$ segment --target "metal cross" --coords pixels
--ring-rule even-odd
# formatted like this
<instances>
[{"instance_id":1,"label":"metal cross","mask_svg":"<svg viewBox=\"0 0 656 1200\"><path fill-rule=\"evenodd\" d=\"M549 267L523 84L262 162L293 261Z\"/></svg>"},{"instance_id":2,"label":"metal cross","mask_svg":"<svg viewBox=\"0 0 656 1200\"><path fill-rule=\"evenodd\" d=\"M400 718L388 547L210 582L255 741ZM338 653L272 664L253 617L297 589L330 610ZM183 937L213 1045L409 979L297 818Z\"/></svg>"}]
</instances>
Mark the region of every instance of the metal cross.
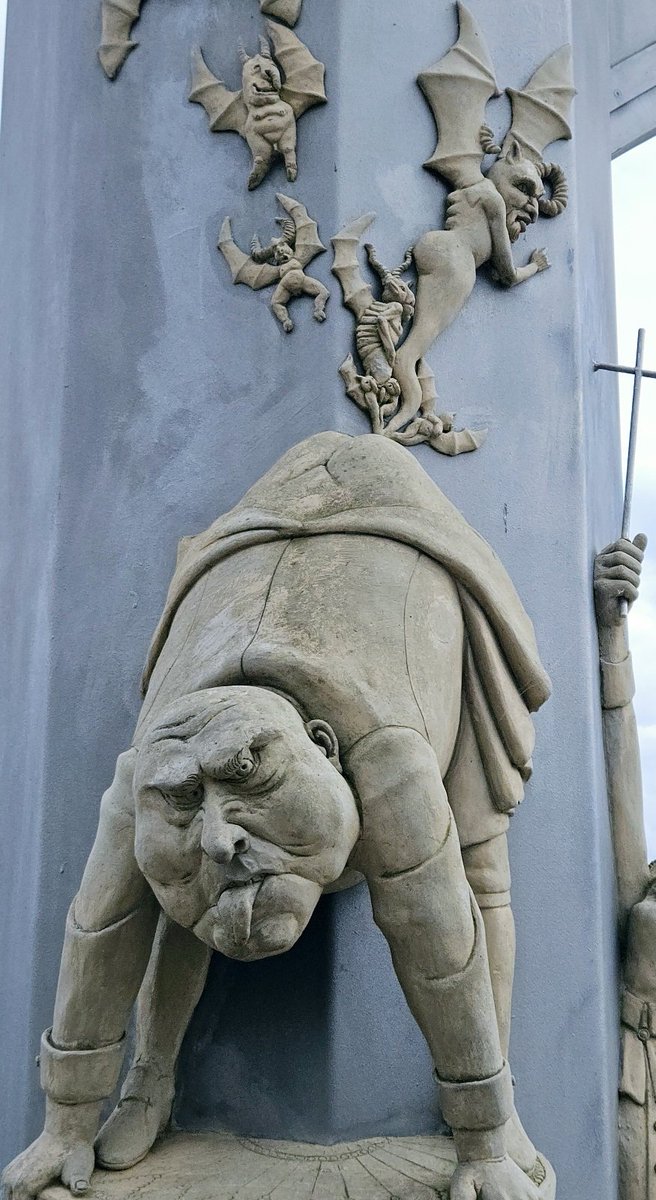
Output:
<instances>
[{"instance_id":1,"label":"metal cross","mask_svg":"<svg viewBox=\"0 0 656 1200\"><path fill-rule=\"evenodd\" d=\"M656 379L656 372L643 369L645 330L640 328L638 332L635 367L630 367L604 363L594 363L594 371L603 370L615 373L629 374L634 376L631 418L627 461L621 538L629 538L634 481L640 398L643 378ZM621 605L622 615L626 615L628 608L627 600L622 600Z\"/></svg>"}]
</instances>

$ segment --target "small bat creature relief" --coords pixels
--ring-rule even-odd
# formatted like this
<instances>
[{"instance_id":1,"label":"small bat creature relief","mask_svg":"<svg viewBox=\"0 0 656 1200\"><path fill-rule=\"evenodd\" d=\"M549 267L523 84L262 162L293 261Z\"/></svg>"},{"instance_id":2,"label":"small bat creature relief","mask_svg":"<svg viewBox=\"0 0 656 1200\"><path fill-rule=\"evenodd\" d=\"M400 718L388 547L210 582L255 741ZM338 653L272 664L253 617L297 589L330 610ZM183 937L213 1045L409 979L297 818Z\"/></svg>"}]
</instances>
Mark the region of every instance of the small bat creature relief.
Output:
<instances>
[{"instance_id":1,"label":"small bat creature relief","mask_svg":"<svg viewBox=\"0 0 656 1200\"><path fill-rule=\"evenodd\" d=\"M307 275L304 269L315 257L326 250L319 237L317 224L308 215L307 209L297 201L279 193L276 198L289 216L277 219L281 229L281 236L273 238L267 247L262 247L257 236L252 239L250 256L245 254L233 241L230 218L224 220L219 236L218 247L228 263L234 284L244 283L255 291L276 284L271 301L271 309L285 331L292 332L294 325L287 307L291 299L304 295L314 297L314 319L322 323L325 319L329 292L320 281Z\"/></svg>"},{"instance_id":2,"label":"small bat creature relief","mask_svg":"<svg viewBox=\"0 0 656 1200\"><path fill-rule=\"evenodd\" d=\"M325 69L291 30L267 20L268 38L260 37L260 54L250 56L242 49L242 89L236 92L230 91L209 69L199 48L194 52L192 60L192 86L188 99L205 107L212 132L234 131L244 138L252 154L253 163L247 186L251 190L259 186L270 170L276 155L283 157L288 181L293 182L297 177L297 121L309 108L326 101L324 82Z\"/></svg>"},{"instance_id":3,"label":"small bat creature relief","mask_svg":"<svg viewBox=\"0 0 656 1200\"><path fill-rule=\"evenodd\" d=\"M421 391L421 401L417 410L401 429L390 429L391 423L401 404L401 388L394 375L398 345L415 312L415 296L411 287L401 277L413 264L413 247L408 249L401 265L388 271L378 260L373 246L369 243L364 246L369 265L381 282L381 298L375 299L372 287L364 280L358 258L360 239L374 219L374 213L369 213L351 223L332 239L334 254L333 272L341 284L344 302L356 318L355 342L363 373L358 375L353 355L349 354L340 368L347 394L370 417L373 433L386 435L407 446L428 442L437 452L453 455L477 449L485 439L486 430L453 430L451 414L437 414L435 409L436 393L433 372L423 359L416 369Z\"/></svg>"},{"instance_id":4,"label":"small bat creature relief","mask_svg":"<svg viewBox=\"0 0 656 1200\"><path fill-rule=\"evenodd\" d=\"M523 91L507 88L512 104L512 124L501 148L495 146L492 132L485 123L485 108L491 97L500 95L489 56L476 22L464 4L458 3L460 30L458 41L436 65L420 76L418 82L430 106L438 128L438 146L425 167L441 175L453 189L448 196L445 229L427 232L415 245L413 255L418 277L414 317L408 336L396 352L392 372L400 390L400 403L384 429L388 437L408 429L424 406L424 357L441 332L456 318L473 290L478 269L489 262L494 280L509 288L526 280L550 266L545 250L534 250L525 266L515 267L511 246L539 216L559 216L567 205L567 183L561 167L544 161L543 151L551 142L572 137L567 119L573 95L570 48L566 46L553 53L535 73ZM487 153L497 158L485 175L482 170L482 160Z\"/></svg>"},{"instance_id":5,"label":"small bat creature relief","mask_svg":"<svg viewBox=\"0 0 656 1200\"><path fill-rule=\"evenodd\" d=\"M139 15L143 0L102 0L102 34L98 54L102 67L109 79L113 79L117 76L130 52L139 44L131 39L131 30ZM302 0L260 0L260 8L263 13L292 26L296 24L302 10Z\"/></svg>"}]
</instances>

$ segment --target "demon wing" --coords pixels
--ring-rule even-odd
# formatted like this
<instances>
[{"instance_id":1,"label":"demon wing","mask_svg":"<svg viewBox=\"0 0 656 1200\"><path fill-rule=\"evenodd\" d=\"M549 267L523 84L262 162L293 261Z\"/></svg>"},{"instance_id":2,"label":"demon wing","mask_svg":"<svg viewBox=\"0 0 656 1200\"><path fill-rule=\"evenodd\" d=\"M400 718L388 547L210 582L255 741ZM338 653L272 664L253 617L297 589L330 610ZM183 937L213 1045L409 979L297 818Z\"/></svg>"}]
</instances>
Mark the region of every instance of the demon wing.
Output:
<instances>
[{"instance_id":1,"label":"demon wing","mask_svg":"<svg viewBox=\"0 0 656 1200\"><path fill-rule=\"evenodd\" d=\"M211 132L234 131L244 137L247 112L241 92L232 92L210 71L205 61L201 49L197 48L192 53L192 84L188 99L203 106L208 116Z\"/></svg>"},{"instance_id":2,"label":"demon wing","mask_svg":"<svg viewBox=\"0 0 656 1200\"><path fill-rule=\"evenodd\" d=\"M332 240L334 259L332 270L338 279L342 290L344 303L353 313L358 321L373 301L373 294L371 286L367 284L363 277L357 253L362 236L375 218L375 213L368 213L344 227Z\"/></svg>"},{"instance_id":3,"label":"demon wing","mask_svg":"<svg viewBox=\"0 0 656 1200\"><path fill-rule=\"evenodd\" d=\"M444 57L428 70L419 75L418 81L434 116L438 131L438 144L432 157L424 163L427 168L441 175L451 186L462 187L478 182L482 177L481 166L484 150L482 131L485 125L485 109L490 97L499 95L492 64L480 30L473 16L463 3L457 4L459 23L459 38Z\"/></svg>"},{"instance_id":4,"label":"demon wing","mask_svg":"<svg viewBox=\"0 0 656 1200\"><path fill-rule=\"evenodd\" d=\"M261 11L266 15L270 15L290 26L295 25L300 15L302 4L302 0L260 0Z\"/></svg>"},{"instance_id":5,"label":"demon wing","mask_svg":"<svg viewBox=\"0 0 656 1200\"><path fill-rule=\"evenodd\" d=\"M228 263L234 284L243 283L254 290L258 290L272 285L279 280L279 269L273 265L255 263L253 258L245 254L236 244L233 239L230 218L226 217L221 228L218 241L218 248Z\"/></svg>"},{"instance_id":6,"label":"demon wing","mask_svg":"<svg viewBox=\"0 0 656 1200\"><path fill-rule=\"evenodd\" d=\"M573 84L571 47L563 46L549 57L536 71L524 90L506 89L512 103L512 125L502 147L502 154L506 153L513 141L518 143L524 155L538 166L551 189L551 196L540 198L540 213L549 217L559 215L567 205L568 195L567 179L562 168L558 164L544 162L543 151L550 143L561 139L568 140L572 136L569 120L572 101L576 92Z\"/></svg>"},{"instance_id":7,"label":"demon wing","mask_svg":"<svg viewBox=\"0 0 656 1200\"><path fill-rule=\"evenodd\" d=\"M104 71L109 79L114 79L118 74L129 53L139 44L132 41L130 35L133 24L138 19L143 0L102 0L102 24L101 43L98 50L98 56Z\"/></svg>"},{"instance_id":8,"label":"demon wing","mask_svg":"<svg viewBox=\"0 0 656 1200\"><path fill-rule=\"evenodd\" d=\"M326 102L326 94L324 84L325 68L292 31L271 21L267 21L267 31L273 47L274 55L281 67L285 78L281 91L281 96L292 108L297 119L314 105Z\"/></svg>"},{"instance_id":9,"label":"demon wing","mask_svg":"<svg viewBox=\"0 0 656 1200\"><path fill-rule=\"evenodd\" d=\"M295 228L294 243L294 254L303 267L310 263L315 257L326 249L319 237L317 223L309 216L306 208L299 202L278 192L277 197L279 202L292 219Z\"/></svg>"}]
</instances>

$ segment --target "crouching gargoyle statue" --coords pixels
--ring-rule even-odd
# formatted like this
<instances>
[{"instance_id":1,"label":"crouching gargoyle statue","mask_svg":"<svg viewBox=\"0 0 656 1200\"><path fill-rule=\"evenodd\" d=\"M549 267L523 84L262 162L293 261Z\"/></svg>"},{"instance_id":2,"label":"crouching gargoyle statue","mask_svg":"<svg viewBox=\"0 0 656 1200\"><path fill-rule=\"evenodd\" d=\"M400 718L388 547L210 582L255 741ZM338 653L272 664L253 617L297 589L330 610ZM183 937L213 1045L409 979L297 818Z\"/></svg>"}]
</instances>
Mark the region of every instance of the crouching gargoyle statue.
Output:
<instances>
[{"instance_id":1,"label":"crouching gargoyle statue","mask_svg":"<svg viewBox=\"0 0 656 1200\"><path fill-rule=\"evenodd\" d=\"M530 621L500 560L404 449L388 439L327 432L294 446L240 501L201 535L184 540L144 674L144 703L132 744L118 759L115 776L102 801L97 837L68 917L53 1025L42 1037L40 1064L46 1099L46 1130L4 1173L9 1200L27 1200L60 1177L78 1195L87 1189L94 1160L118 1171L143 1159L171 1116L176 1056L205 979L212 950L246 961L283 953L300 938L324 890L362 875L368 884L376 922L390 945L395 972L434 1058L444 1116L452 1129L458 1161L451 1185L451 1200L554 1200L554 1172L532 1145L515 1112L508 1053L514 949L506 832L531 770L534 732L531 715L550 695ZM119 1079L131 1009L138 996L137 1045L121 1101L97 1135L101 1108Z\"/></svg>"},{"instance_id":2,"label":"crouching gargoyle statue","mask_svg":"<svg viewBox=\"0 0 656 1200\"><path fill-rule=\"evenodd\" d=\"M139 17L143 0L102 0L102 28L101 43L98 49L98 57L108 78L113 79L118 75L127 57L139 44L131 39L132 27ZM295 24L301 14L302 0L260 0L261 11L291 26Z\"/></svg>"},{"instance_id":3,"label":"crouching gargoyle statue","mask_svg":"<svg viewBox=\"0 0 656 1200\"><path fill-rule=\"evenodd\" d=\"M305 295L314 297L314 319L322 323L325 319L329 291L320 281L306 274L304 267L326 249L319 238L317 224L309 216L306 208L298 201L279 193L277 199L289 216L277 219L282 227L281 236L272 239L267 247L262 247L257 236L252 239L250 256L245 254L233 241L230 217L224 220L217 245L229 265L234 284L243 283L256 291L276 284L271 300L271 309L285 331L292 332L294 325L287 306L291 299Z\"/></svg>"},{"instance_id":4,"label":"crouching gargoyle statue","mask_svg":"<svg viewBox=\"0 0 656 1200\"><path fill-rule=\"evenodd\" d=\"M407 336L395 353L391 372L399 387L399 402L386 421L384 432L388 437L415 430L425 414L431 418L425 439L433 443L440 433L440 420L426 410L426 377L425 356L436 339L457 317L474 288L478 269L489 263L494 278L507 288L522 282L550 266L544 250L534 250L527 265L515 267L511 246L539 216L554 217L567 207L567 183L561 167L544 162L543 149L553 141L572 137L567 119L573 95L570 47L564 46L549 57L522 91L507 89L512 102L512 124L501 148L495 146L492 132L484 122L487 102L499 94L490 58L477 24L464 4L458 3L460 30L458 41L437 64L417 79L439 127L437 150L424 166L440 175L453 190L448 194L445 229L426 232L414 245L413 256L418 279L413 320ZM482 169L486 153L497 157L485 174ZM388 403L389 383L383 402Z\"/></svg>"},{"instance_id":5,"label":"crouching gargoyle statue","mask_svg":"<svg viewBox=\"0 0 656 1200\"><path fill-rule=\"evenodd\" d=\"M267 21L268 38L260 38L260 53L251 57L242 49L242 89L236 92L231 91L209 70L200 49L195 50L192 59L192 86L188 99L205 107L212 132L235 131L246 140L254 161L248 183L250 191L259 186L270 170L276 155L282 156L288 181L293 182L297 177L297 120L311 107L326 101L324 78L325 69L293 32L271 21Z\"/></svg>"}]
</instances>

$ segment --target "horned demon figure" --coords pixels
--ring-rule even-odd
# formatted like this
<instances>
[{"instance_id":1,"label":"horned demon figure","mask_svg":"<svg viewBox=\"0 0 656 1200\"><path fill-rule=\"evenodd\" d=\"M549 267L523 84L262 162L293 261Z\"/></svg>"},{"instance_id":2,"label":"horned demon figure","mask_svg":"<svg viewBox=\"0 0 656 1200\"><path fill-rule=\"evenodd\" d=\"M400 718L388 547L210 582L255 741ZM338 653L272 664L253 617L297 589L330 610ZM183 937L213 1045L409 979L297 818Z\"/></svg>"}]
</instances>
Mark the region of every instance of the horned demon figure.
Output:
<instances>
[{"instance_id":1,"label":"horned demon figure","mask_svg":"<svg viewBox=\"0 0 656 1200\"><path fill-rule=\"evenodd\" d=\"M282 228L281 236L272 239L267 247L262 247L256 235L252 240L250 257L241 251L233 239L230 219L226 217L221 228L218 245L228 264L235 284L244 283L255 291L276 284L271 300L272 311L287 333L292 332L294 325L287 306L292 298L307 295L314 298L314 319L322 323L326 317L326 305L329 298L328 289L318 280L307 275L303 268L325 249L319 238L317 224L308 216L307 209L296 200L279 193L276 198L289 215L285 218L277 218Z\"/></svg>"},{"instance_id":2,"label":"horned demon figure","mask_svg":"<svg viewBox=\"0 0 656 1200\"><path fill-rule=\"evenodd\" d=\"M392 374L399 387L399 404L385 422L384 434L397 439L402 432L434 444L443 430L443 422L426 404L426 367L423 359L437 337L458 315L473 289L478 269L489 262L495 280L510 288L550 266L544 250L534 250L527 265L516 268L511 246L540 215L553 217L565 210L568 186L561 168L544 162L543 149L553 141L572 136L567 119L574 91L571 78L571 52L567 46L557 51L537 70L523 92L508 88L513 110L512 124L501 149L494 145L492 133L484 121L488 99L499 95L490 58L476 22L463 3L457 3L461 34L452 49L418 80L437 122L438 147L425 166L443 177L454 190L448 195L445 229L428 232L415 245L413 255L418 277L414 315L409 333L394 355ZM485 175L482 170L483 157L490 153L499 155ZM351 267L356 266L357 239L351 241ZM475 449L482 438L472 434L470 443L460 449ZM347 301L360 321L359 307L352 296ZM338 272L349 264L342 259L336 266ZM383 404L388 404L389 387L386 383ZM551 185L551 196L545 194L545 184Z\"/></svg>"},{"instance_id":3,"label":"horned demon figure","mask_svg":"<svg viewBox=\"0 0 656 1200\"><path fill-rule=\"evenodd\" d=\"M260 38L260 53L251 57L242 49L242 89L237 92L230 91L209 69L199 48L192 56L192 87L188 99L205 107L212 132L234 131L244 138L251 151L253 163L248 185L251 190L259 186L268 173L277 154L283 157L288 181L293 182L297 177L297 120L312 106L326 101L324 82L325 68L290 30L267 20L267 31L274 52L267 38Z\"/></svg>"},{"instance_id":4,"label":"horned demon figure","mask_svg":"<svg viewBox=\"0 0 656 1200\"><path fill-rule=\"evenodd\" d=\"M41 1077L47 1099L45 1131L4 1173L9 1200L27 1200L59 1177L78 1195L86 1190L95 1160L118 1171L141 1160L170 1119L178 1050L205 980L212 949L245 961L283 953L301 936L323 891L366 877L376 922L390 945L394 968L434 1059L444 1115L452 1129L458 1158L450 1200L554 1200L554 1173L529 1140L515 1112L508 1054L514 946L506 831L531 771L534 730L530 714L550 695L530 621L499 559L426 475L409 452L383 437L323 433L295 446L226 514L199 536L185 539L144 673L144 703L131 747L119 756L114 780L103 798L97 837L68 919L52 1029L41 1039ZM125 1031L137 996L137 1046L119 1104L97 1136L101 1106L116 1086L125 1049Z\"/></svg>"},{"instance_id":5,"label":"horned demon figure","mask_svg":"<svg viewBox=\"0 0 656 1200\"><path fill-rule=\"evenodd\" d=\"M341 285L344 302L356 318L356 348L364 373L358 374L352 354L348 355L340 368L347 394L370 417L373 433L388 435L401 444L411 446L427 442L440 453L454 455L476 449L485 440L486 430L452 430L452 414L437 414L435 408L436 396L434 374L424 359L418 364L417 373L422 397L419 410L403 429L391 431L390 423L401 402L401 388L394 376L397 348L406 326L412 321L415 310L415 296L411 286L401 278L413 263L413 248L408 249L401 265L388 271L380 262L371 243L364 246L370 267L378 275L382 289L380 299L374 299L373 290L363 277L357 253L361 237L373 220L375 214L370 213L349 224L332 239L334 254L333 271Z\"/></svg>"},{"instance_id":6,"label":"horned demon figure","mask_svg":"<svg viewBox=\"0 0 656 1200\"><path fill-rule=\"evenodd\" d=\"M102 32L98 55L102 66L108 78L113 79L117 76L130 52L139 44L131 39L131 31L140 14L143 0L102 0ZM260 8L263 13L274 17L293 27L300 15L303 0L260 0Z\"/></svg>"}]
</instances>

